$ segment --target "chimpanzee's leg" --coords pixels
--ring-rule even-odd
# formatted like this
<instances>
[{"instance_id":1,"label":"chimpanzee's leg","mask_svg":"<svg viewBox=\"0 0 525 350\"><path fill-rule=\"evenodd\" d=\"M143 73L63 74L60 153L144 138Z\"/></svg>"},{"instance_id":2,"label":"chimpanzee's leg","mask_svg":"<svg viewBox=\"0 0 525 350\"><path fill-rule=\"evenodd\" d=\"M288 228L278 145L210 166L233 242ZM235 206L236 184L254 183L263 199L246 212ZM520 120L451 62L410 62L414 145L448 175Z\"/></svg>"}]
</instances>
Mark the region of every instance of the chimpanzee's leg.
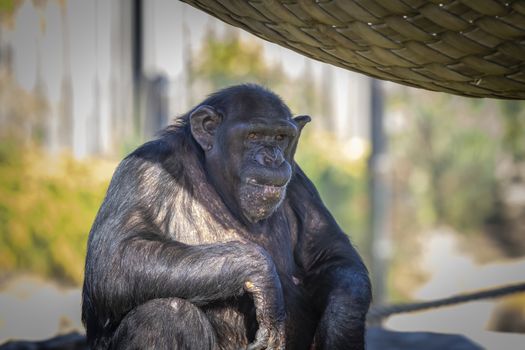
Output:
<instances>
[{"instance_id":1,"label":"chimpanzee's leg","mask_svg":"<svg viewBox=\"0 0 525 350\"><path fill-rule=\"evenodd\" d=\"M206 316L198 307L187 301L176 298L158 299L152 300L135 308L127 314L118 327L112 339L111 348L116 350L125 349L131 350L136 349L160 349L208 350L217 349L215 332Z\"/></svg>"}]
</instances>

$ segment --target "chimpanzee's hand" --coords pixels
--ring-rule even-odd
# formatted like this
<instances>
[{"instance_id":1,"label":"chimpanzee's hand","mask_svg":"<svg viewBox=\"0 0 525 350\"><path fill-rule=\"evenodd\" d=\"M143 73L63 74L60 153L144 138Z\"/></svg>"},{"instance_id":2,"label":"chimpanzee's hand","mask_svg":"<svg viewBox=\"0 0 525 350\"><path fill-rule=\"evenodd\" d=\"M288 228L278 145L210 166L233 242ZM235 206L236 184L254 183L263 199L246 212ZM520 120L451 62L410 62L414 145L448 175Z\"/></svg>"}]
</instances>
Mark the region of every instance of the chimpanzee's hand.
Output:
<instances>
[{"instance_id":1,"label":"chimpanzee's hand","mask_svg":"<svg viewBox=\"0 0 525 350\"><path fill-rule=\"evenodd\" d=\"M262 349L281 350L285 349L285 310L284 299L281 284L272 259L265 250L258 246L249 243L250 266L246 266L250 274L244 284L244 290L252 295L253 300L256 312L256 317L259 327L254 342L248 346L248 350L257 350Z\"/></svg>"},{"instance_id":2,"label":"chimpanzee's hand","mask_svg":"<svg viewBox=\"0 0 525 350\"><path fill-rule=\"evenodd\" d=\"M248 350L270 349L280 350L285 349L285 313L282 301L282 292L279 285L279 290L269 291L257 286L254 282L248 281L245 284L245 289L252 294L256 311L256 316L259 326L259 328L256 334L256 338L254 342L248 346ZM281 302L270 302L276 297L281 299ZM281 294L277 297L275 294Z\"/></svg>"}]
</instances>

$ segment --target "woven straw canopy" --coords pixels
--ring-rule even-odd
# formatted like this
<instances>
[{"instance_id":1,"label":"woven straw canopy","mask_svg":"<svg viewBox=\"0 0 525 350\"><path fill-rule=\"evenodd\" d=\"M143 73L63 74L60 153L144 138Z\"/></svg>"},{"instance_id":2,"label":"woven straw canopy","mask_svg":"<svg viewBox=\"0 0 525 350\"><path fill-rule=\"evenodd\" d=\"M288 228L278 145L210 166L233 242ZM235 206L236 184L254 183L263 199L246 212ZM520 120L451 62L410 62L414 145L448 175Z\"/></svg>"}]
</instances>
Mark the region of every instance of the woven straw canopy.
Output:
<instances>
[{"instance_id":1,"label":"woven straw canopy","mask_svg":"<svg viewBox=\"0 0 525 350\"><path fill-rule=\"evenodd\" d=\"M525 99L525 1L471 0L446 0L436 1L414 0L331 0L183 0L188 3L230 24L244 29L266 40L279 44L312 58L377 78L417 87L467 96L512 99Z\"/></svg>"}]
</instances>

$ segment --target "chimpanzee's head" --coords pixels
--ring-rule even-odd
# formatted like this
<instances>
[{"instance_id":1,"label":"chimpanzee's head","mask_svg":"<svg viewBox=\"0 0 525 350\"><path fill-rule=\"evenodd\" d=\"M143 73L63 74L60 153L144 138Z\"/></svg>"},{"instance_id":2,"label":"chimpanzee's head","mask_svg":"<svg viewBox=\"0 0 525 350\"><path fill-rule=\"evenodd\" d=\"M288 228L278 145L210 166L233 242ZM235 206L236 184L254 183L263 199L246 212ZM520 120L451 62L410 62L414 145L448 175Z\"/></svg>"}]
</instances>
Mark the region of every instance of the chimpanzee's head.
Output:
<instances>
[{"instance_id":1,"label":"chimpanzee's head","mask_svg":"<svg viewBox=\"0 0 525 350\"><path fill-rule=\"evenodd\" d=\"M238 85L220 91L212 95L193 110L190 115L191 133L204 152L205 166L209 179L230 209L237 212L250 222L257 222L271 216L284 200L287 186L292 176L293 157L301 130L306 123L310 121L309 116L300 116L293 118L289 109L277 95L257 85Z\"/></svg>"}]
</instances>

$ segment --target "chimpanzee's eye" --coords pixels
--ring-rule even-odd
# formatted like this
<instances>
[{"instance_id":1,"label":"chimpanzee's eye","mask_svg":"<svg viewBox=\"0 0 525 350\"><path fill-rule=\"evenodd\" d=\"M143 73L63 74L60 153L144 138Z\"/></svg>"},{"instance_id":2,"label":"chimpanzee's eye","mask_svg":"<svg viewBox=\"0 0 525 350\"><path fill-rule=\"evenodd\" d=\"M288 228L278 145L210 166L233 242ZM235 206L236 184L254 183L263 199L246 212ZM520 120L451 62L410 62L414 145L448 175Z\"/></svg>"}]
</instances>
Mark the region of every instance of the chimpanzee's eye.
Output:
<instances>
[{"instance_id":1,"label":"chimpanzee's eye","mask_svg":"<svg viewBox=\"0 0 525 350\"><path fill-rule=\"evenodd\" d=\"M256 132L250 132L248 135L248 139L252 140L257 139L258 135Z\"/></svg>"},{"instance_id":2,"label":"chimpanzee's eye","mask_svg":"<svg viewBox=\"0 0 525 350\"><path fill-rule=\"evenodd\" d=\"M275 136L275 140L277 141L281 141L285 139L286 137L287 136L283 134L279 134Z\"/></svg>"}]
</instances>

